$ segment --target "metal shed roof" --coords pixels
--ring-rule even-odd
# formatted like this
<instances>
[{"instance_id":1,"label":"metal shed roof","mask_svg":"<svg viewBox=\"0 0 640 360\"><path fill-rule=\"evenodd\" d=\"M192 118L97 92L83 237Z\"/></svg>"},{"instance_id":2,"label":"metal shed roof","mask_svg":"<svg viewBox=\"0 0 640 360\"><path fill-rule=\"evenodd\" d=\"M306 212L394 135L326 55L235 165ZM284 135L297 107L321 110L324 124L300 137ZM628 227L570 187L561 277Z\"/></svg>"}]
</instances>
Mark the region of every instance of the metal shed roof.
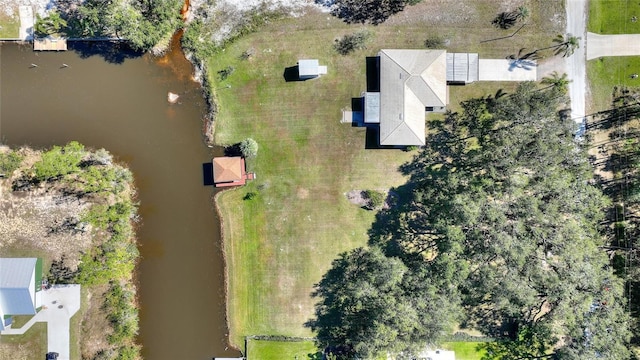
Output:
<instances>
[{"instance_id":1,"label":"metal shed roof","mask_svg":"<svg viewBox=\"0 0 640 360\"><path fill-rule=\"evenodd\" d=\"M477 53L447 53L447 82L462 83L470 83L478 80L479 76L479 58Z\"/></svg>"},{"instance_id":2,"label":"metal shed roof","mask_svg":"<svg viewBox=\"0 0 640 360\"><path fill-rule=\"evenodd\" d=\"M315 77L320 75L327 74L327 66L323 66L319 65L319 61L316 59L302 59L298 61L298 73L300 77L308 77L310 76Z\"/></svg>"},{"instance_id":3,"label":"metal shed roof","mask_svg":"<svg viewBox=\"0 0 640 360\"><path fill-rule=\"evenodd\" d=\"M26 315L35 314L35 273L37 258L0 258L0 304L1 312L6 315Z\"/></svg>"}]
</instances>

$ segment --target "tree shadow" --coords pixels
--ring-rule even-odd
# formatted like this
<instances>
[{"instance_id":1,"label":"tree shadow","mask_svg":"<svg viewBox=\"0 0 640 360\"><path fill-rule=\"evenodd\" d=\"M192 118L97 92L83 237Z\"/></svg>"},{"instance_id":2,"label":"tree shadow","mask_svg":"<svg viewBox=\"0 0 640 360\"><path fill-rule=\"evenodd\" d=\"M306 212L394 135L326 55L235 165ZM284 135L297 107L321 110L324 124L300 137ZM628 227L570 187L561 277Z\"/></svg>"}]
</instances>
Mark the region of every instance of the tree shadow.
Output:
<instances>
[{"instance_id":1,"label":"tree shadow","mask_svg":"<svg viewBox=\"0 0 640 360\"><path fill-rule=\"evenodd\" d=\"M118 64L122 64L127 59L131 59L140 57L144 55L144 53L133 49L125 42L119 41L69 41L68 45L68 49L77 52L80 57L84 59L95 56L99 56L109 63Z\"/></svg>"},{"instance_id":2,"label":"tree shadow","mask_svg":"<svg viewBox=\"0 0 640 360\"><path fill-rule=\"evenodd\" d=\"M224 155L227 156L232 157L243 156L242 151L240 146L240 142L235 144L231 145L224 148Z\"/></svg>"}]
</instances>

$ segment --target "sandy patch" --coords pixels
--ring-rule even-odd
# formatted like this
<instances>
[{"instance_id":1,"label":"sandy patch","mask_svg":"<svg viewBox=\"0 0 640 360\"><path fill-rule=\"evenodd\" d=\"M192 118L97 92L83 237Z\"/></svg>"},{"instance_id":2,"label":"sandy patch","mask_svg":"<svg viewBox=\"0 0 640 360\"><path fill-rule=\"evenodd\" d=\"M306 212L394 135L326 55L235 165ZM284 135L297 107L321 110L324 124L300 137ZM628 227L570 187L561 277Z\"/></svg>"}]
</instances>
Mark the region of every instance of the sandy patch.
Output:
<instances>
[{"instance_id":1,"label":"sandy patch","mask_svg":"<svg viewBox=\"0 0 640 360\"><path fill-rule=\"evenodd\" d=\"M13 17L18 15L18 10L19 6L32 6L35 14L36 13L42 16L46 16L46 13L55 7L55 0L0 0L0 11L9 16Z\"/></svg>"}]
</instances>

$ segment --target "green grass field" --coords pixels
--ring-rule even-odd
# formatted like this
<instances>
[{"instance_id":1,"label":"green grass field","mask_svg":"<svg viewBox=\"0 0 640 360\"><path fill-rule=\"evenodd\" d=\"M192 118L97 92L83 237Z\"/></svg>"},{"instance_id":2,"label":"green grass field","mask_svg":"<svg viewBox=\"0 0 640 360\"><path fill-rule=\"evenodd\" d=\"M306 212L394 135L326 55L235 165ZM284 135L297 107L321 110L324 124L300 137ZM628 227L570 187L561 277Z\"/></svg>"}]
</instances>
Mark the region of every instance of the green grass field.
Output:
<instances>
[{"instance_id":1,"label":"green grass field","mask_svg":"<svg viewBox=\"0 0 640 360\"><path fill-rule=\"evenodd\" d=\"M19 18L17 14L17 8L15 16L10 16L0 11L0 38L17 38L19 35L19 29L20 25Z\"/></svg>"},{"instance_id":2,"label":"green grass field","mask_svg":"<svg viewBox=\"0 0 640 360\"><path fill-rule=\"evenodd\" d=\"M39 322L34 324L24 335L3 335L0 339L2 345L0 348L0 359L43 359L47 351L47 323Z\"/></svg>"},{"instance_id":3,"label":"green grass field","mask_svg":"<svg viewBox=\"0 0 640 360\"><path fill-rule=\"evenodd\" d=\"M640 18L640 2L633 0L589 0L589 7L588 31L596 33L607 34L611 34L640 33L640 21L631 21L634 16Z\"/></svg>"},{"instance_id":4,"label":"green grass field","mask_svg":"<svg viewBox=\"0 0 640 360\"><path fill-rule=\"evenodd\" d=\"M449 342L443 344L443 348L449 350L454 351L455 353L456 360L480 360L485 353L484 349L479 351L478 346L482 344L481 342Z\"/></svg>"},{"instance_id":5,"label":"green grass field","mask_svg":"<svg viewBox=\"0 0 640 360\"><path fill-rule=\"evenodd\" d=\"M321 353L318 352L315 345L312 341L293 341L289 342L279 341L255 340L249 340L247 344L247 351L246 356L248 360L300 360L321 359Z\"/></svg>"},{"instance_id":6,"label":"green grass field","mask_svg":"<svg viewBox=\"0 0 640 360\"><path fill-rule=\"evenodd\" d=\"M640 78L632 79L630 75L640 73L640 57L614 57L602 58L588 61L587 68L590 90L590 104L589 113L610 109L613 89L617 86L626 86L635 87L640 86ZM589 17L588 30L592 32L607 34L640 33L640 21L631 22L632 16L640 17L640 2L628 0L590 0L589 5Z\"/></svg>"},{"instance_id":7,"label":"green grass field","mask_svg":"<svg viewBox=\"0 0 640 360\"><path fill-rule=\"evenodd\" d=\"M257 158L247 163L258 178L246 187L223 192L217 199L224 225L225 251L228 270L228 316L232 343L241 344L246 335L265 335L312 336L311 331L302 325L313 315L313 284L318 282L338 253L366 244L368 230L374 220L374 214L348 202L344 192L355 189L386 189L406 182L397 167L413 158L413 153L397 150L365 149L365 129L339 123L343 109L350 109L351 97L358 97L365 88L365 57L374 55L382 48L421 48L428 35L437 32L449 40L448 51L479 51L481 56L503 58L525 46L531 48L547 46L564 25L563 21L544 23L555 13L565 13L560 2L544 5L530 0L531 23L513 38L487 42L480 42L509 34L490 25L499 5L490 0L470 2L472 16L439 21L425 20L422 14L446 10L426 3L407 8L403 14L377 27L365 26L373 34L367 48L345 56L338 55L332 47L335 39L364 27L359 25L349 26L325 13L311 13L301 17L273 21L258 32L239 39L207 61L219 111L215 126L215 139L218 144L234 144L249 136L261 145ZM301 58L318 58L321 65L328 65L328 74L318 79L302 82L285 82L284 69L293 66ZM479 83L468 87L459 87L449 92L452 109L461 99L495 93L504 83ZM224 82L217 76L217 72L231 65L235 70ZM242 200L246 192L255 192L259 195L251 200ZM241 58L242 52L253 49L253 54L247 61Z\"/></svg>"},{"instance_id":8,"label":"green grass field","mask_svg":"<svg viewBox=\"0 0 640 360\"><path fill-rule=\"evenodd\" d=\"M610 108L612 101L612 92L614 87L618 86L636 87L640 86L640 78L633 79L630 75L636 73L640 73L640 56L632 57L610 57L591 60L587 62L587 71L591 92L591 112L602 111Z\"/></svg>"}]
</instances>

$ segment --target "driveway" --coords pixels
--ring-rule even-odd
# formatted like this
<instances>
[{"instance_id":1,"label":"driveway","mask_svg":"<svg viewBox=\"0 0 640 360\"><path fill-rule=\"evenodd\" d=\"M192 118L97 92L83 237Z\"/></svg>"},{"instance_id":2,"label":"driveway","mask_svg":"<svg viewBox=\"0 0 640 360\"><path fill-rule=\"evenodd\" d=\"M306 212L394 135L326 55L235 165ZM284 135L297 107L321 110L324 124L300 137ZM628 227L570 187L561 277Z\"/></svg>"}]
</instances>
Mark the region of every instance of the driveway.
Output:
<instances>
[{"instance_id":1,"label":"driveway","mask_svg":"<svg viewBox=\"0 0 640 360\"><path fill-rule=\"evenodd\" d=\"M519 60L521 61L502 59L479 59L479 66L478 81L537 81L537 64L533 61Z\"/></svg>"},{"instance_id":2,"label":"driveway","mask_svg":"<svg viewBox=\"0 0 640 360\"><path fill-rule=\"evenodd\" d=\"M588 43L586 59L589 60L601 57L610 56L633 56L640 55L640 34L605 35L603 35L592 33L587 33L587 43Z\"/></svg>"},{"instance_id":3,"label":"driveway","mask_svg":"<svg viewBox=\"0 0 640 360\"><path fill-rule=\"evenodd\" d=\"M35 315L22 327L18 329L8 329L1 332L2 335L19 335L24 334L35 322L47 322L48 352L55 352L59 353L58 360L70 360L70 319L80 308L80 302L81 298L80 289L80 285L57 285L41 292L42 309ZM43 359L46 354L42 354Z\"/></svg>"}]
</instances>

